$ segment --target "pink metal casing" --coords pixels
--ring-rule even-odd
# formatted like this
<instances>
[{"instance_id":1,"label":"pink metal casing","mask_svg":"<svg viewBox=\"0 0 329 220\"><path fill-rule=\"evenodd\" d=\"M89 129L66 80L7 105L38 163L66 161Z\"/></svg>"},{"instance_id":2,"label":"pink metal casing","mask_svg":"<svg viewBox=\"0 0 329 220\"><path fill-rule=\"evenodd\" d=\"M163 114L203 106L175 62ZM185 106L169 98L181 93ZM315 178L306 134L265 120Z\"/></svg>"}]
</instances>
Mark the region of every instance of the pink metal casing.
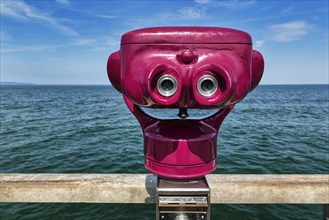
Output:
<instances>
[{"instance_id":1,"label":"pink metal casing","mask_svg":"<svg viewBox=\"0 0 329 220\"><path fill-rule=\"evenodd\" d=\"M203 27L157 27L155 28L146 28L128 32L122 36L120 50L111 54L108 60L107 70L110 81L117 90L124 95L124 99L128 107L138 120L143 130L144 142L145 166L150 171L164 177L179 179L188 179L201 177L216 169L216 147L218 130L225 117L233 108L234 104L243 99L245 95L257 86L262 76L264 67L264 61L262 56L258 51L252 50L252 44L250 35L241 31L225 28ZM146 114L141 110L140 106L151 108L215 108L219 110L216 114L206 119L194 120L182 120L178 119L166 120L156 119ZM156 90L156 81L164 74L173 76L177 81L178 85L177 92L169 97L164 97ZM205 75L211 75L216 78L219 83L219 88L214 95L207 97L202 96L198 91L196 85L199 78Z\"/></svg>"}]
</instances>

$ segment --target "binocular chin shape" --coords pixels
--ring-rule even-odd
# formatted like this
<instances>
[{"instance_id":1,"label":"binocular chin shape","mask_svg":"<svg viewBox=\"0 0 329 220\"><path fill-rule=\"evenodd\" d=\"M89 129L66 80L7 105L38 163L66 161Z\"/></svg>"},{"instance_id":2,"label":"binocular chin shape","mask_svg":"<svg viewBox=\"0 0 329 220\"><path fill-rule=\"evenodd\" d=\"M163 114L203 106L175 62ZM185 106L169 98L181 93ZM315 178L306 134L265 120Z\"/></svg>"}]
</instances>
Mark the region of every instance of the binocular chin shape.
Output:
<instances>
[{"instance_id":1,"label":"binocular chin shape","mask_svg":"<svg viewBox=\"0 0 329 220\"><path fill-rule=\"evenodd\" d=\"M202 27L158 27L141 29L129 32L122 36L120 50L111 54L108 60L107 67L108 76L114 88L124 95L125 103L138 120L143 130L144 142L145 165L147 169L161 176L172 178L187 179L200 177L213 171L216 167L216 147L218 130L223 120L237 102L241 100L252 90L257 86L261 79L264 68L264 61L262 55L257 51L252 49L252 42L249 34L241 31L224 28ZM159 120L145 114L139 107L158 108L178 108L182 109L193 108L216 108L220 110L211 117L201 120Z\"/></svg>"}]
</instances>

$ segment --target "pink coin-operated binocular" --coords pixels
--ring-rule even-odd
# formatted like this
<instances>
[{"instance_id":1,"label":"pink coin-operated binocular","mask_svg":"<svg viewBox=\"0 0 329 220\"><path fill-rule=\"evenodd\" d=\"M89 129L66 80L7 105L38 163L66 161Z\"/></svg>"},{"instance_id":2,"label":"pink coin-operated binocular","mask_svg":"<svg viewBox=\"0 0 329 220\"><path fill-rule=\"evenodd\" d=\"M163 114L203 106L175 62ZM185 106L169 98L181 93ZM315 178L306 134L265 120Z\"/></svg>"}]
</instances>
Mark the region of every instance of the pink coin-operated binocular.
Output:
<instances>
[{"instance_id":1,"label":"pink coin-operated binocular","mask_svg":"<svg viewBox=\"0 0 329 220\"><path fill-rule=\"evenodd\" d=\"M240 101L252 90L257 86L262 76L264 67L263 57L259 52L252 49L252 43L250 35L241 31L225 28L203 27L157 27L141 29L129 32L122 36L120 50L111 54L108 60L107 68L108 76L114 88L124 95L124 100L141 125L144 137L145 167L150 171L162 177L173 179L192 179L202 177L216 169L216 148L217 136L221 123L236 103ZM158 119L145 113L140 107L153 108L179 108L179 119ZM188 109L218 109L217 113L202 119L188 119Z\"/></svg>"}]
</instances>

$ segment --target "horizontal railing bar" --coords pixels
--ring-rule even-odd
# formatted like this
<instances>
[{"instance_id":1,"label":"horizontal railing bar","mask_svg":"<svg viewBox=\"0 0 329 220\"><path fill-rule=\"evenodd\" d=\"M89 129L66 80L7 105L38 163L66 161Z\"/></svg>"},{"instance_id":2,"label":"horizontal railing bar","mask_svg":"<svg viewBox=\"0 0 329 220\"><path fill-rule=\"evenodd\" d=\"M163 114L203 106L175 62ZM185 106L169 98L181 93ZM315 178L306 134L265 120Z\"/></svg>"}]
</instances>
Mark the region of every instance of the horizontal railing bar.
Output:
<instances>
[{"instance_id":1,"label":"horizontal railing bar","mask_svg":"<svg viewBox=\"0 0 329 220\"><path fill-rule=\"evenodd\" d=\"M0 176L0 202L36 202L42 203L46 202L57 203L155 203L155 192L157 180L157 176L150 174L10 174L2 173ZM206 176L211 189L211 204L277 204L281 203L286 204L329 204L329 175L258 175L215 174Z\"/></svg>"}]
</instances>

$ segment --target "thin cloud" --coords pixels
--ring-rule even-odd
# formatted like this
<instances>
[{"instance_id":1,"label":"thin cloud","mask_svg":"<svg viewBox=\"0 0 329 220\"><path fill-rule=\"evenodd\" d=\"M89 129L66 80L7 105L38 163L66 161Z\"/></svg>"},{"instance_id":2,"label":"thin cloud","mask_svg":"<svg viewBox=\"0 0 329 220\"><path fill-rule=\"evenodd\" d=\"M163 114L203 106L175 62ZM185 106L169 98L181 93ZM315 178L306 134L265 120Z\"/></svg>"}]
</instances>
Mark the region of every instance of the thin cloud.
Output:
<instances>
[{"instance_id":1,"label":"thin cloud","mask_svg":"<svg viewBox=\"0 0 329 220\"><path fill-rule=\"evenodd\" d=\"M120 39L115 39L111 37L107 36L102 36L104 37L100 37L97 42L99 43L95 44L92 50L100 52L107 51L111 48L114 50L117 50L120 46Z\"/></svg>"},{"instance_id":2,"label":"thin cloud","mask_svg":"<svg viewBox=\"0 0 329 220\"><path fill-rule=\"evenodd\" d=\"M234 10L243 8L248 7L254 4L256 2L254 1L240 1L236 0L238 1L230 1L216 2L216 6L219 7L225 7L229 9Z\"/></svg>"},{"instance_id":3,"label":"thin cloud","mask_svg":"<svg viewBox=\"0 0 329 220\"><path fill-rule=\"evenodd\" d=\"M206 4L211 2L211 0L195 0L196 3L201 4Z\"/></svg>"},{"instance_id":4,"label":"thin cloud","mask_svg":"<svg viewBox=\"0 0 329 220\"><path fill-rule=\"evenodd\" d=\"M154 23L164 22L166 23L172 21L176 22L181 21L185 21L200 20L209 18L209 17L206 12L206 8L196 5L198 6L184 7L174 12L166 12L155 15L157 17L149 20L153 22Z\"/></svg>"},{"instance_id":5,"label":"thin cloud","mask_svg":"<svg viewBox=\"0 0 329 220\"><path fill-rule=\"evenodd\" d=\"M106 37L104 41L106 46L119 46L119 41L109 37Z\"/></svg>"},{"instance_id":6,"label":"thin cloud","mask_svg":"<svg viewBox=\"0 0 329 220\"><path fill-rule=\"evenodd\" d=\"M76 40L73 44L73 45L80 46L89 46L95 44L97 41L97 39L90 39L83 38Z\"/></svg>"},{"instance_id":7,"label":"thin cloud","mask_svg":"<svg viewBox=\"0 0 329 220\"><path fill-rule=\"evenodd\" d=\"M43 22L60 31L67 35L76 36L78 35L78 33L70 27L60 24L57 20L33 7L26 4L22 1L1 1L1 15L8 17L9 17L18 21L22 21Z\"/></svg>"},{"instance_id":8,"label":"thin cloud","mask_svg":"<svg viewBox=\"0 0 329 220\"><path fill-rule=\"evenodd\" d=\"M60 48L65 47L65 45L3 45L1 49L1 53L9 53L26 52L32 52L49 50L50 51Z\"/></svg>"},{"instance_id":9,"label":"thin cloud","mask_svg":"<svg viewBox=\"0 0 329 220\"><path fill-rule=\"evenodd\" d=\"M12 39L13 39L11 35L10 35L6 32L1 30L0 34L1 38L0 37L1 42L5 42L12 41Z\"/></svg>"},{"instance_id":10,"label":"thin cloud","mask_svg":"<svg viewBox=\"0 0 329 220\"><path fill-rule=\"evenodd\" d=\"M179 10L178 9L176 16L174 14L174 18L175 17L182 20L198 20L208 18L207 14L206 16L206 12L205 8L197 7L185 7Z\"/></svg>"},{"instance_id":11,"label":"thin cloud","mask_svg":"<svg viewBox=\"0 0 329 220\"><path fill-rule=\"evenodd\" d=\"M62 5L69 5L70 4L69 0L56 0L56 2Z\"/></svg>"},{"instance_id":12,"label":"thin cloud","mask_svg":"<svg viewBox=\"0 0 329 220\"><path fill-rule=\"evenodd\" d=\"M118 49L120 40L114 40L113 38L106 36L101 36L97 38L80 38L75 40L71 42L68 42L64 44L43 44L37 45L39 44L29 45L19 45L15 44L3 43L1 46L1 54L13 53L32 52L36 52L43 51L41 52L50 51L56 51L57 49L68 48L72 48L83 47L90 50L99 51L106 51L110 47L116 46ZM1 32L2 36L6 33Z\"/></svg>"},{"instance_id":13,"label":"thin cloud","mask_svg":"<svg viewBox=\"0 0 329 220\"><path fill-rule=\"evenodd\" d=\"M10 17L17 20L24 21L22 20L27 20L27 16L21 14L24 13L24 10L21 10L25 7L24 6L22 2L14 1L0 1L0 5L1 11L0 9L0 14L4 16Z\"/></svg>"},{"instance_id":14,"label":"thin cloud","mask_svg":"<svg viewBox=\"0 0 329 220\"><path fill-rule=\"evenodd\" d=\"M289 7L284 9L281 13L282 14L288 14L294 11L294 7L295 6L291 5Z\"/></svg>"},{"instance_id":15,"label":"thin cloud","mask_svg":"<svg viewBox=\"0 0 329 220\"><path fill-rule=\"evenodd\" d=\"M299 40L306 36L309 33L313 26L303 21L293 21L295 22L291 22L279 24L275 24L268 27L268 30L273 34L271 38L272 40L280 42L287 42Z\"/></svg>"},{"instance_id":16,"label":"thin cloud","mask_svg":"<svg viewBox=\"0 0 329 220\"><path fill-rule=\"evenodd\" d=\"M267 20L271 20L284 17L295 15L299 15L297 16L303 15L316 14L326 12L328 11L326 9L322 10L312 11L298 11L290 10L287 9L283 11L276 14L273 14L261 17L248 18L240 20L238 20L223 22L222 25L227 25L238 24L255 22ZM258 10L260 11L272 9L270 7L268 8L262 8Z\"/></svg>"},{"instance_id":17,"label":"thin cloud","mask_svg":"<svg viewBox=\"0 0 329 220\"><path fill-rule=\"evenodd\" d=\"M254 43L254 47L256 48L260 48L265 42L265 40L256 40Z\"/></svg>"},{"instance_id":18,"label":"thin cloud","mask_svg":"<svg viewBox=\"0 0 329 220\"><path fill-rule=\"evenodd\" d=\"M202 20L212 18L206 12L206 7L202 7L197 5L196 6L188 7L184 7L173 12L165 12L154 14L150 16L146 17L138 17L130 20L127 24L132 26L134 28L140 28L140 27L156 25L158 26L163 25L186 25L186 22L193 21Z\"/></svg>"},{"instance_id":19,"label":"thin cloud","mask_svg":"<svg viewBox=\"0 0 329 220\"><path fill-rule=\"evenodd\" d=\"M93 15L97 17L108 19L114 19L117 17L109 15L95 14L95 15L90 13L90 15Z\"/></svg>"},{"instance_id":20,"label":"thin cloud","mask_svg":"<svg viewBox=\"0 0 329 220\"><path fill-rule=\"evenodd\" d=\"M280 18L283 16L281 15L272 15L268 16L254 18L251 18L240 20L225 22L222 24L228 25L237 24L250 23L259 21L270 20L278 18Z\"/></svg>"},{"instance_id":21,"label":"thin cloud","mask_svg":"<svg viewBox=\"0 0 329 220\"><path fill-rule=\"evenodd\" d=\"M247 7L254 4L256 2L254 1L243 1L237 0L227 1L223 1L205 0L196 0L194 1L198 4L205 5L213 7L223 7L231 10L235 10Z\"/></svg>"}]
</instances>

